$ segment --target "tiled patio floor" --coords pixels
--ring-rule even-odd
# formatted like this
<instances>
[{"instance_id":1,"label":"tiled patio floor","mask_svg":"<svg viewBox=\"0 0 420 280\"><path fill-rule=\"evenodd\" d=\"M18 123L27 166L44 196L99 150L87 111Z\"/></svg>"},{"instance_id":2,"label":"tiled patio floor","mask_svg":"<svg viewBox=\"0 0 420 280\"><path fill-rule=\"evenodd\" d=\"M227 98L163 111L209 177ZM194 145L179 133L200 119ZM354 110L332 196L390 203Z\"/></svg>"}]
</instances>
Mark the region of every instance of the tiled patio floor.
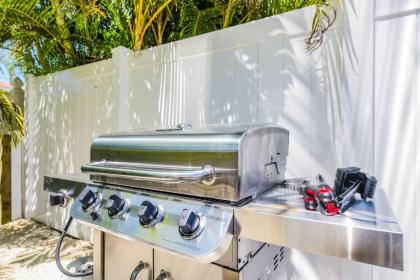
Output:
<instances>
[{"instance_id":1,"label":"tiled patio floor","mask_svg":"<svg viewBox=\"0 0 420 280\"><path fill-rule=\"evenodd\" d=\"M60 233L44 225L29 219L22 219L0 226L0 280L22 279L27 280L39 280L78 279L67 277L60 272L56 266L54 256L55 247ZM62 252L63 263L65 266L72 260L92 254L92 245L88 242L66 237L63 243Z\"/></svg>"}]
</instances>

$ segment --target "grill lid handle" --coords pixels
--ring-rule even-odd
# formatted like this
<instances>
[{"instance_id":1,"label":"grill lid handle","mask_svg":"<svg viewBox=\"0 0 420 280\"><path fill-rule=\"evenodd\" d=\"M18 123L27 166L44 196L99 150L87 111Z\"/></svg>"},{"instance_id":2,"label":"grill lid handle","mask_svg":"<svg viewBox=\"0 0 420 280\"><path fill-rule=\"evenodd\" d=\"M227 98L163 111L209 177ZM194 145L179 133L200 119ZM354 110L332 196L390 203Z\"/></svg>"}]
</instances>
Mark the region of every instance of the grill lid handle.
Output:
<instances>
[{"instance_id":1,"label":"grill lid handle","mask_svg":"<svg viewBox=\"0 0 420 280\"><path fill-rule=\"evenodd\" d=\"M101 175L105 176L125 178L141 180L155 181L171 183L192 182L201 182L210 185L214 183L216 176L215 170L212 166L208 165L203 166L201 169L191 169L168 166L137 163L127 163L104 161L90 163L81 167L81 171L84 173L88 173L94 175Z\"/></svg>"}]
</instances>

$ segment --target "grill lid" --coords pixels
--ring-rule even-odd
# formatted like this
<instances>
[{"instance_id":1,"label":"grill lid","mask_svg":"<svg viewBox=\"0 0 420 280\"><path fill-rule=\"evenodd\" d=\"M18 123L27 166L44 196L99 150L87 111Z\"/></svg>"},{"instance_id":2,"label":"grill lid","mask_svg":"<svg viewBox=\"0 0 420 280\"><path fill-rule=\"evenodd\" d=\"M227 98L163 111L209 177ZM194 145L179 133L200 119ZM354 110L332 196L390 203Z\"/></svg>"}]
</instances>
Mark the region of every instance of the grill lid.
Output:
<instances>
[{"instance_id":1,"label":"grill lid","mask_svg":"<svg viewBox=\"0 0 420 280\"><path fill-rule=\"evenodd\" d=\"M91 163L83 166L81 171L90 173L93 181L150 189L236 201L255 195L273 184L262 178L266 175L271 178L273 182L283 178L288 144L288 132L276 125L264 124L248 124L246 125L211 125L200 128L193 128L189 125L182 125L172 128L164 128L153 130L130 131L107 135L96 138L91 145ZM264 169L272 169L273 165L278 169L273 172L265 174Z\"/></svg>"}]
</instances>

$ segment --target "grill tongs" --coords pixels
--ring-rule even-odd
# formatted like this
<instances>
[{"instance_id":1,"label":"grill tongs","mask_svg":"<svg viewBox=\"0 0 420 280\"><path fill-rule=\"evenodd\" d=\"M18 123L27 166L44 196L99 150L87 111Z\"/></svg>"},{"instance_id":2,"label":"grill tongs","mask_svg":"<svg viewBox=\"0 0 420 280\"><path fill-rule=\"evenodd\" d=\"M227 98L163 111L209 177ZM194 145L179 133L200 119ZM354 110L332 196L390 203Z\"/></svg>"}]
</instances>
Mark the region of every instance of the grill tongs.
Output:
<instances>
[{"instance_id":1,"label":"grill tongs","mask_svg":"<svg viewBox=\"0 0 420 280\"><path fill-rule=\"evenodd\" d=\"M354 199L354 195L358 192L359 188L362 183L362 181L354 181L351 186L348 188L341 194L336 197L336 203L338 208L342 209L343 213L349 207L351 203Z\"/></svg>"},{"instance_id":2,"label":"grill tongs","mask_svg":"<svg viewBox=\"0 0 420 280\"><path fill-rule=\"evenodd\" d=\"M107 161L101 161L99 162L94 162L81 166L81 171L84 173L88 173L92 175L96 175L141 180L164 182L168 183L201 182L205 184L212 184L216 177L216 173L213 167L209 165L206 165L198 168L190 167L184 167L168 165L162 165L142 163L115 162Z\"/></svg>"},{"instance_id":3,"label":"grill tongs","mask_svg":"<svg viewBox=\"0 0 420 280\"><path fill-rule=\"evenodd\" d=\"M369 198L373 198L375 190L377 184L377 180L375 177L367 175L366 173L360 172L360 168L356 167L349 167L345 168L338 168L337 171L335 183L335 195L336 205L344 212L350 207L352 203L355 199L354 197L356 193L359 193L362 199L365 200Z\"/></svg>"}]
</instances>

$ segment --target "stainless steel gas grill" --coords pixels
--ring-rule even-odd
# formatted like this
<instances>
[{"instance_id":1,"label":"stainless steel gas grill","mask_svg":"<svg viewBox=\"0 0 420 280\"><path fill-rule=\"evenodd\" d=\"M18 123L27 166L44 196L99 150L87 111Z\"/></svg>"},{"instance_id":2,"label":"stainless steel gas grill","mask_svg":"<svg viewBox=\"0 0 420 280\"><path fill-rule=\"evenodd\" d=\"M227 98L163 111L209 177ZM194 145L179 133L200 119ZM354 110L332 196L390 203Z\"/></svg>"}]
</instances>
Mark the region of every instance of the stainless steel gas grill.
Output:
<instances>
[{"instance_id":1,"label":"stainless steel gas grill","mask_svg":"<svg viewBox=\"0 0 420 280\"><path fill-rule=\"evenodd\" d=\"M201 129L194 129L187 126L134 133L116 134L96 138L93 142L91 148L91 163L81 167L83 172L91 173L91 179L96 182L141 188L167 192L236 202L253 197L271 188L284 178L285 167L288 148L288 132L280 127L265 125L259 125L243 126L211 126Z\"/></svg>"},{"instance_id":2,"label":"stainless steel gas grill","mask_svg":"<svg viewBox=\"0 0 420 280\"><path fill-rule=\"evenodd\" d=\"M115 134L96 138L91 145L91 163L82 166L82 171L89 174L88 178L80 175L68 177L45 177L44 189L53 193L51 203L57 205L66 205L70 197L75 198L71 206L71 217L94 229L94 275L96 279L250 279L279 279L284 272L282 268L284 255L283 245L318 253L340 257L398 269L402 269L402 234L391 212L382 210L388 207L386 200L373 208L364 207L348 213L347 217L327 217L305 211L296 196L276 186L284 179L289 138L287 131L274 125L262 124L211 126L198 129L183 125L173 128ZM317 244L308 244L305 233L313 229L317 234L310 239Z\"/></svg>"}]
</instances>

